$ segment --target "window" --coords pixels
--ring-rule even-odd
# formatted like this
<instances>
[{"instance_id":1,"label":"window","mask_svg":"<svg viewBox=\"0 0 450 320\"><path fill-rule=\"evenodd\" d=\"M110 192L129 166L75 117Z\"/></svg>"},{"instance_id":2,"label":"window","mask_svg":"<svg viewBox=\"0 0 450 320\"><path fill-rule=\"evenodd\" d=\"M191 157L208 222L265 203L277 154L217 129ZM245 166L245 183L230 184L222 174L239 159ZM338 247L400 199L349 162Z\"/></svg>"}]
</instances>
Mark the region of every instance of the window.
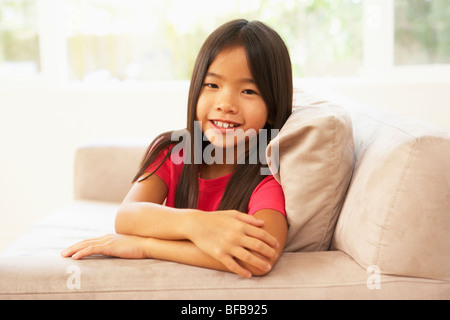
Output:
<instances>
[{"instance_id":1,"label":"window","mask_svg":"<svg viewBox=\"0 0 450 320\"><path fill-rule=\"evenodd\" d=\"M241 18L264 21L280 33L290 50L295 77L355 77L360 76L390 78L395 75L405 78L417 77L419 66L422 79L424 74L436 78L450 76L450 7L447 0L198 0L0 0L0 77L8 79L10 74L40 74L56 83L75 82L94 83L158 81L163 80L189 80L197 53L206 37L219 25L232 19Z\"/></svg>"},{"instance_id":2,"label":"window","mask_svg":"<svg viewBox=\"0 0 450 320\"><path fill-rule=\"evenodd\" d=\"M174 80L189 79L198 50L208 34L221 24L229 20L244 17L250 20L261 20L274 27L285 40L290 49L296 76L341 76L356 75L362 63L362 8L361 1L349 0L300 1L296 0L229 0L225 1L209 0L174 0L170 1L148 0L115 1L97 0L66 0L68 16L67 47L70 79L75 80L99 81L104 80Z\"/></svg>"},{"instance_id":3,"label":"window","mask_svg":"<svg viewBox=\"0 0 450 320\"><path fill-rule=\"evenodd\" d=\"M395 65L450 64L450 5L448 0L395 0Z\"/></svg>"},{"instance_id":4,"label":"window","mask_svg":"<svg viewBox=\"0 0 450 320\"><path fill-rule=\"evenodd\" d=\"M11 75L33 75L40 72L41 67L40 64L39 38L38 34L37 11L36 1L30 0L19 0L15 1L9 0L0 0L0 73Z\"/></svg>"},{"instance_id":5,"label":"window","mask_svg":"<svg viewBox=\"0 0 450 320\"><path fill-rule=\"evenodd\" d=\"M427 79L437 81L450 81L450 48L448 43L450 16L448 1L444 0L363 0L364 10L364 62L363 75L369 78L387 81L393 80L410 81Z\"/></svg>"}]
</instances>

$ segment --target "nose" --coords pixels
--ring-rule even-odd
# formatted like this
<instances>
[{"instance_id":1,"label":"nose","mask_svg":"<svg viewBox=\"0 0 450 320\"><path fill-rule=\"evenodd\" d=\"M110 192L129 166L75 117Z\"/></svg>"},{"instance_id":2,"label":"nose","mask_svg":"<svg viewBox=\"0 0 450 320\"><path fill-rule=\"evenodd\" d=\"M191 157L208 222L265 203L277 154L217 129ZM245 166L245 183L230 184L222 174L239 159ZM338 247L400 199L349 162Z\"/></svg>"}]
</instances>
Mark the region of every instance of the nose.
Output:
<instances>
[{"instance_id":1,"label":"nose","mask_svg":"<svg viewBox=\"0 0 450 320\"><path fill-rule=\"evenodd\" d=\"M216 110L221 111L225 113L229 113L233 114L237 113L237 109L234 105L228 104L221 104L216 106Z\"/></svg>"},{"instance_id":2,"label":"nose","mask_svg":"<svg viewBox=\"0 0 450 320\"><path fill-rule=\"evenodd\" d=\"M216 110L221 111L225 113L237 113L238 109L236 98L231 90L221 90L221 92L219 96L218 97L216 105Z\"/></svg>"}]
</instances>

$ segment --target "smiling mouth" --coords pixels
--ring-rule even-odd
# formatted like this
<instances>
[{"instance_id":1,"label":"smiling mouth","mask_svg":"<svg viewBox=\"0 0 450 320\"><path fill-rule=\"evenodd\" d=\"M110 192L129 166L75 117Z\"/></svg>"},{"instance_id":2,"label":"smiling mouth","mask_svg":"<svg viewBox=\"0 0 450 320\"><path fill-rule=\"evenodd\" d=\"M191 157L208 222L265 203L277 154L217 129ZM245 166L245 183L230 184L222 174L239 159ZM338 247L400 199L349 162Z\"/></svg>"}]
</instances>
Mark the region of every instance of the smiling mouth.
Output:
<instances>
[{"instance_id":1,"label":"smiling mouth","mask_svg":"<svg viewBox=\"0 0 450 320\"><path fill-rule=\"evenodd\" d=\"M210 120L210 121L213 125L215 127L218 129L232 129L236 128L240 126L240 124L233 123L229 122L222 121Z\"/></svg>"}]
</instances>

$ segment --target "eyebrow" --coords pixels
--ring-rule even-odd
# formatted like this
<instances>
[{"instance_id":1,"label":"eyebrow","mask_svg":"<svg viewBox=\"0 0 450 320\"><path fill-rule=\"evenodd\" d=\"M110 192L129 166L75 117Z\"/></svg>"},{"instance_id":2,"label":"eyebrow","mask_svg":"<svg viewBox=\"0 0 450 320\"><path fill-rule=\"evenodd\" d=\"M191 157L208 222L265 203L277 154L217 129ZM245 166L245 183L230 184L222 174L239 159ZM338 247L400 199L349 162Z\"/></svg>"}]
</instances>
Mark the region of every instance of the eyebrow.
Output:
<instances>
[{"instance_id":1,"label":"eyebrow","mask_svg":"<svg viewBox=\"0 0 450 320\"><path fill-rule=\"evenodd\" d=\"M220 79L220 80L224 80L225 78L224 76L211 72L207 72L206 77L212 77ZM244 83L249 83L256 84L255 80L252 78L243 78L238 81Z\"/></svg>"}]
</instances>

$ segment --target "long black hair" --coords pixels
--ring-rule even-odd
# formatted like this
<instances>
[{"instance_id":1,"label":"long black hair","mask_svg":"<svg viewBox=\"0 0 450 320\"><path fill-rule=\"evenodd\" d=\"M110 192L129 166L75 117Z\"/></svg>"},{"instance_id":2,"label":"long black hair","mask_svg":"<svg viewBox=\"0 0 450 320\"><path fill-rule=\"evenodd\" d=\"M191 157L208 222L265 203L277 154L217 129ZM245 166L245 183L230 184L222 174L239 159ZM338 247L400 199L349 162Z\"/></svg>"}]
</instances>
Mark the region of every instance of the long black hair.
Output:
<instances>
[{"instance_id":1,"label":"long black hair","mask_svg":"<svg viewBox=\"0 0 450 320\"><path fill-rule=\"evenodd\" d=\"M281 37L271 28L259 21L249 21L242 19L229 22L216 29L207 39L200 50L194 68L190 85L187 113L187 127L185 131L189 133L192 161L185 161L176 194L175 207L180 208L196 208L199 189L198 179L201 165L194 161L195 145L194 137L197 105L207 71L219 53L226 49L242 46L246 52L251 72L268 110L268 120L264 128L269 134L269 141L271 129L281 129L292 112L293 87L291 62L288 50ZM255 188L265 178L261 174L262 162L258 159L257 163L251 165L248 160L242 164L238 164L235 171L229 181L218 209L223 210L230 210L234 209L243 212L247 212L248 203L251 195ZM155 159L159 153L170 145L180 143L172 140L174 131L160 134L150 145L142 162L141 167L133 181L142 181L152 174L144 176L148 167ZM205 143L201 147L205 149ZM169 156L170 151L164 160Z\"/></svg>"}]
</instances>

